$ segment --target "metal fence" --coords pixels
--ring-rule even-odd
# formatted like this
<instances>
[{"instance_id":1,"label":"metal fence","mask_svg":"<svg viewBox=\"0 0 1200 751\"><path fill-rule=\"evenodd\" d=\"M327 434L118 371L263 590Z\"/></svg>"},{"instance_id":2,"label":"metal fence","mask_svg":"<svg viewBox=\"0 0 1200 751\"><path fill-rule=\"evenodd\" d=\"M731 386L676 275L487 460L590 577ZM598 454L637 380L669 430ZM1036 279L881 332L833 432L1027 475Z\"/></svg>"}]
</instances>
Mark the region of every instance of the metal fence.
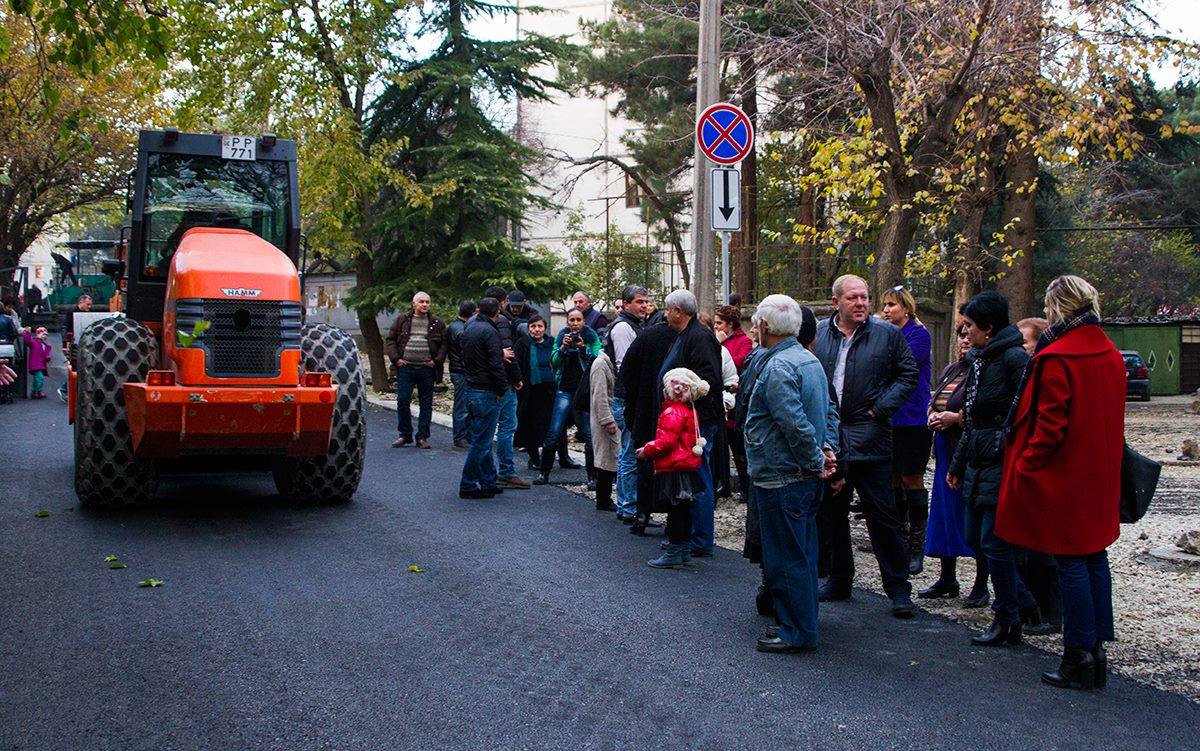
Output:
<instances>
[{"instance_id":1,"label":"metal fence","mask_svg":"<svg viewBox=\"0 0 1200 751\"><path fill-rule=\"evenodd\" d=\"M731 249L732 289L743 293L744 303L748 305L770 294L781 293L808 301L829 299L833 280L844 273L856 273L870 280L874 265L868 262L869 249L848 250L836 255L791 244L764 245ZM646 243L638 247L619 240L596 252L593 265L599 269L593 282L605 302L616 302L625 284L635 283L647 288L657 300L671 290L685 285L677 251L668 246L656 246ZM905 285L918 299L947 300L952 288L951 282L938 276L906 278ZM739 284L738 265L749 270L749 284ZM722 287L720 258L717 258L716 290ZM686 249L684 255L691 276L692 254Z\"/></svg>"}]
</instances>

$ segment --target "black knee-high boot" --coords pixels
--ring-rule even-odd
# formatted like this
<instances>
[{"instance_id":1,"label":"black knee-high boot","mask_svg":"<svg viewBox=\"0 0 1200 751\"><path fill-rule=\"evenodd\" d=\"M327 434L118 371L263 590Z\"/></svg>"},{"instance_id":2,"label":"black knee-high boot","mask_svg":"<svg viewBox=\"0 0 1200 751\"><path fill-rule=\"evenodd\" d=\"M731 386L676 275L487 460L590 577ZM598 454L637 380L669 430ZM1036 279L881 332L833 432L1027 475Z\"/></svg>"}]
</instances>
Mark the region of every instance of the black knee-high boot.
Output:
<instances>
[{"instance_id":1,"label":"black knee-high boot","mask_svg":"<svg viewBox=\"0 0 1200 751\"><path fill-rule=\"evenodd\" d=\"M918 574L923 571L925 539L928 514L928 491L921 489L919 490L908 490L904 493L907 506L907 517L909 524L907 540L909 549L909 574Z\"/></svg>"}]
</instances>

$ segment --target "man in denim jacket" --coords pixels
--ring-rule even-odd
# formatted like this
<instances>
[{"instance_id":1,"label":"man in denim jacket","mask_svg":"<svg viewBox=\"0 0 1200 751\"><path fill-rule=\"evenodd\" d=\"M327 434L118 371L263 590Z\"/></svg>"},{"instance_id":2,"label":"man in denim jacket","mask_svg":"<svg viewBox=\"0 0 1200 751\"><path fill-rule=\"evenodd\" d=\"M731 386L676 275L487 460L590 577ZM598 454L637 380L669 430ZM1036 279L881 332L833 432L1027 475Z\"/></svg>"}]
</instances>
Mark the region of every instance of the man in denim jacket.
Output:
<instances>
[{"instance_id":1,"label":"man in denim jacket","mask_svg":"<svg viewBox=\"0 0 1200 751\"><path fill-rule=\"evenodd\" d=\"M757 641L759 652L795 652L817 647L817 568L818 548L816 513L823 493L823 481L836 467L835 451L827 439L836 441L838 425L822 363L796 340L802 318L800 306L787 295L770 295L760 303L753 319L763 351L757 355L758 376L750 386L744 435L750 477L754 485L762 539L764 570L779 627Z\"/></svg>"}]
</instances>

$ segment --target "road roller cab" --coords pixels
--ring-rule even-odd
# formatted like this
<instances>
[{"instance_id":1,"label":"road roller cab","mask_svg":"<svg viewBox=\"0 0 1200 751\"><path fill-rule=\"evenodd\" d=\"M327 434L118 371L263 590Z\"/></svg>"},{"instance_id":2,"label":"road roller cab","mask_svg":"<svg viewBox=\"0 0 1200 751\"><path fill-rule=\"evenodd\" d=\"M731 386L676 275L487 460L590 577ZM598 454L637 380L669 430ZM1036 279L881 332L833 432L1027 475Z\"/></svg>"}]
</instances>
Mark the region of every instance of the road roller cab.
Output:
<instances>
[{"instance_id":1,"label":"road roller cab","mask_svg":"<svg viewBox=\"0 0 1200 751\"><path fill-rule=\"evenodd\" d=\"M204 457L222 471L230 464L221 458L257 456L273 471L279 491L288 498L327 502L349 501L361 476L365 444L364 383L356 346L348 335L332 326L305 323L300 274L299 204L294 143L269 136L193 135L170 131L142 131L129 204L131 219L122 280L124 312L91 324L80 333L70 368L70 412L75 425L76 489L82 503L93 507L150 503L159 473L179 458Z\"/></svg>"}]
</instances>

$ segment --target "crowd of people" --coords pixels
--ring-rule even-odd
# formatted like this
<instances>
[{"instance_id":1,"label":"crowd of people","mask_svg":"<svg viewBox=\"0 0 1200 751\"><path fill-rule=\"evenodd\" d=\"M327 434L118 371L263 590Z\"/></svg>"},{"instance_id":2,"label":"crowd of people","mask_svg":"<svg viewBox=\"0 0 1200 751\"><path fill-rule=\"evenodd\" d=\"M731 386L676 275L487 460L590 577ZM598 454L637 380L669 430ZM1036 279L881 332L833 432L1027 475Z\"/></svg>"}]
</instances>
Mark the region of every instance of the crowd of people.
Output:
<instances>
[{"instance_id":1,"label":"crowd of people","mask_svg":"<svg viewBox=\"0 0 1200 751\"><path fill-rule=\"evenodd\" d=\"M773 621L756 644L761 652L799 652L818 646L817 603L851 599L855 571L850 514L863 518L892 615L905 620L915 614L910 577L924 570L926 556L939 560L939 577L918 598L959 598L958 558L974 557L976 576L962 607L993 606L993 623L970 641L979 646L1018 645L1024 633L1047 633L1062 626L1064 654L1060 667L1041 676L1049 685L1088 688L1104 685L1108 665L1103 643L1114 639L1110 576L1105 549L1117 538L1126 373L1120 355L1099 327L1099 295L1086 281L1069 275L1055 279L1045 291L1046 318L1010 322L1008 301L995 291L980 292L960 308L955 326L957 359L932 378L932 337L920 320L914 298L902 285L888 290L875 311L864 279L846 274L832 284L832 313L822 320L787 295L769 295L756 306L747 329L737 298L708 318L687 289L668 293L657 311L646 289L628 285L611 320L578 291L563 328L556 333L520 292L491 287L479 301L464 301L449 326L430 312L430 296L420 292L389 332L387 347L399 384L399 446L429 447L433 385L447 363L454 387L453 440L466 454L458 492L462 499L484 499L531 486L516 470L515 451L524 450L536 484L550 483L554 466L576 467L567 449L572 425L585 446L585 470L599 510L610 511L636 535L658 526L653 514L666 514L664 540L648 566L668 570L714 554L714 502L735 487L747 508L744 556L762 567L756 607ZM415 435L409 409L414 386L420 399ZM931 455L934 461L932 487L924 480Z\"/></svg>"}]
</instances>

